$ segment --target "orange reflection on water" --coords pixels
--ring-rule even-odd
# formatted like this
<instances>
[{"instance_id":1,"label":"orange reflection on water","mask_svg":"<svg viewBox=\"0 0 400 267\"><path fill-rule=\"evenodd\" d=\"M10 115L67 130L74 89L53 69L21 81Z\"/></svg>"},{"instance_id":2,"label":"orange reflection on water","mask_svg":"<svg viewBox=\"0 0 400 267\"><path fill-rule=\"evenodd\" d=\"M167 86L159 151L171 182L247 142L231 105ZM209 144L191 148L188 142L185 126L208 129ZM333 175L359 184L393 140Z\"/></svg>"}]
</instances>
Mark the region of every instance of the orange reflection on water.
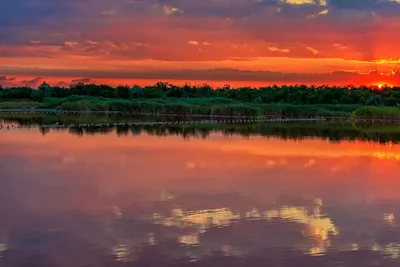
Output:
<instances>
[{"instance_id":1,"label":"orange reflection on water","mask_svg":"<svg viewBox=\"0 0 400 267\"><path fill-rule=\"evenodd\" d=\"M353 181L357 177L362 177L371 183L385 186L384 181L397 182L397 172L399 165L400 145L387 146L375 143L342 141L334 144L321 140L287 141L275 138L268 139L261 137L244 138L239 136L227 137L216 133L204 140L192 140L186 141L181 137L174 136L160 137L146 135L118 137L114 134L107 135L81 136L72 135L66 132L52 132L43 137L38 131L25 131L0 132L0 157L18 157L38 166L50 161L52 162L44 167L62 172L69 170L99 183L107 184L103 190L121 190L127 186L142 187L162 190L180 187L185 188L191 185L178 182L182 179L189 179L196 182L203 181L198 190L223 190L228 186L232 187L242 185L245 179L256 179L259 183L262 177L276 177L280 179L293 179L294 175L303 181L305 187L316 181L333 179L347 181ZM250 173L255 177L249 178Z\"/></svg>"},{"instance_id":2,"label":"orange reflection on water","mask_svg":"<svg viewBox=\"0 0 400 267\"><path fill-rule=\"evenodd\" d=\"M395 144L381 145L376 143L343 141L334 143L318 139L307 139L302 141L286 140L256 136L246 138L239 136L226 137L220 134L212 134L206 139L196 139L186 140L178 136L157 137L146 134L127 136L118 136L114 133L106 135L73 135L67 132L50 132L44 136L38 130L16 130L12 131L0 131L0 167L2 175L11 189L18 188L14 195L22 194L18 201L19 208L35 214L65 210L101 215L104 227L109 231L114 220L140 220L162 228L168 238L174 237L179 244L203 246L205 251L221 247L225 253L237 253L235 239L262 242L264 246L289 247L311 254L326 253L330 247L341 250L356 250L360 248L357 237L346 239L349 231L360 224L368 231L376 231L375 225L394 227L399 214L393 206L383 207L379 206L366 209L364 205L387 202L394 203L400 200L398 190L400 183L398 178L400 146ZM155 244L162 241L163 236L157 235L151 229L140 239L121 237L112 249L118 260L126 260L137 243ZM363 244L369 248L396 255L397 244L376 244L369 240ZM361 219L344 223L345 218L361 212ZM19 220L11 216L9 225L17 224ZM229 229L218 234L214 236L216 229ZM274 231L282 231L273 238Z\"/></svg>"},{"instance_id":3,"label":"orange reflection on water","mask_svg":"<svg viewBox=\"0 0 400 267\"><path fill-rule=\"evenodd\" d=\"M54 132L44 137L39 131L31 130L32 131L22 130L24 131L5 132L1 132L2 143L11 143L20 145L37 146L42 145L47 147L45 149L37 150L32 150L28 147L24 150L26 154L32 156L45 153L63 153L85 151L90 154L94 149L103 152L109 149L118 150L122 148L139 149L167 149L184 150L209 151L239 155L286 157L300 156L321 157L333 158L348 157L365 157L393 159L399 160L400 156L400 146L390 143L385 145L358 141L342 141L339 143L330 143L324 140L312 139L299 141L295 140L284 140L277 138L273 138L253 137L249 138L235 137L230 138L219 134L214 134L205 140L196 140L184 141L181 137L173 136L166 138L151 136L143 134L139 137L128 137L112 135L105 135L79 136L70 134L66 132ZM5 153L14 153L12 151L2 152ZM115 160L111 158L107 160Z\"/></svg>"}]
</instances>

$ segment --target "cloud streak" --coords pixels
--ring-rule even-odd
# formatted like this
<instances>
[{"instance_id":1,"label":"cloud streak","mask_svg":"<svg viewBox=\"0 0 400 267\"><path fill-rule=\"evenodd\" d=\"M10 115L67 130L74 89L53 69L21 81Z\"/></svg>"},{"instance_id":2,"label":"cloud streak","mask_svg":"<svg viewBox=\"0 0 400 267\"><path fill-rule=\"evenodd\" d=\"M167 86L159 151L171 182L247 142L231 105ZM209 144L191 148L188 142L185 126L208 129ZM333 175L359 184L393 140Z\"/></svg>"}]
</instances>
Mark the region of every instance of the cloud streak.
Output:
<instances>
[{"instance_id":1,"label":"cloud streak","mask_svg":"<svg viewBox=\"0 0 400 267\"><path fill-rule=\"evenodd\" d=\"M231 82L233 86L241 84L237 82L247 82L251 86L253 81L259 86L265 85L280 84L334 85L337 84L352 85L371 84L378 81L381 84L395 84L400 78L400 73L384 74L374 71L366 73L339 71L328 73L291 73L267 71L255 71L231 69L222 69L190 70L165 70L146 72L148 71L122 72L110 75L110 73L99 71L95 71L91 73L91 78L70 78L66 83L65 78L75 73L65 72L59 72L55 75L64 75L64 81L54 80L50 83L56 85L65 87L73 83L104 83L104 79L109 80L122 81L113 84L126 84L130 85L137 84L143 84L144 80L155 82L158 81L164 81L181 84L190 81L199 81L213 85L221 85L221 83ZM21 85L36 87L44 81L48 81L48 79L40 77L34 77L36 78L20 81L13 79L9 86Z\"/></svg>"}]
</instances>

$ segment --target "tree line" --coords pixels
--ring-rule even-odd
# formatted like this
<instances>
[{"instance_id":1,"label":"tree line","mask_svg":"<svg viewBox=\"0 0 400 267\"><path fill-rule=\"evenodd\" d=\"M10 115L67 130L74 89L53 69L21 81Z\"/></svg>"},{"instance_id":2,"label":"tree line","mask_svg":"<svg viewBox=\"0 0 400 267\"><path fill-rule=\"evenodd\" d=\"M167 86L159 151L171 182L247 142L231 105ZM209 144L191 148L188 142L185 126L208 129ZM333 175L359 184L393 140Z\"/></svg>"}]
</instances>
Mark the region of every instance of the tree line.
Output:
<instances>
[{"instance_id":1,"label":"tree line","mask_svg":"<svg viewBox=\"0 0 400 267\"><path fill-rule=\"evenodd\" d=\"M93 97L117 99L148 99L171 98L177 99L188 98L225 98L234 101L260 103L278 103L299 104L303 105L312 104L353 104L373 106L395 106L400 104L400 87L385 87L381 88L364 86L317 86L295 85L269 86L258 88L245 87L237 88L232 88L228 85L214 88L208 85L190 85L178 86L167 83L160 82L153 85L145 86L116 86L78 83L72 84L68 87L51 86L45 82L36 89L24 86L18 87L2 88L0 85L0 100L14 100L19 99L30 100L41 102L46 98L63 98L75 95Z\"/></svg>"}]
</instances>

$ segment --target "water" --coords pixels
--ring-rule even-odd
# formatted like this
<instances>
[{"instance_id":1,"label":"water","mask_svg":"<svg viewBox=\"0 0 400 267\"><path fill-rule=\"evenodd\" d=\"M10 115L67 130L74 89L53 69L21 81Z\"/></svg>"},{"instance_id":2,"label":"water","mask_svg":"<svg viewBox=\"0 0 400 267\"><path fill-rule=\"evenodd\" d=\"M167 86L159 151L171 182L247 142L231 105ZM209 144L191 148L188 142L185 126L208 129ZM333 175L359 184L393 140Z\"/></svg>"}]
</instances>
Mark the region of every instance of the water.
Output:
<instances>
[{"instance_id":1,"label":"water","mask_svg":"<svg viewBox=\"0 0 400 267\"><path fill-rule=\"evenodd\" d=\"M396 145L398 133L362 131L343 125L257 126L258 132L247 125L197 129L194 125L186 128L156 128L149 126L143 128L46 130L32 129L0 130L0 266L61 267L138 266L308 266L399 266L400 262L400 145Z\"/></svg>"}]
</instances>

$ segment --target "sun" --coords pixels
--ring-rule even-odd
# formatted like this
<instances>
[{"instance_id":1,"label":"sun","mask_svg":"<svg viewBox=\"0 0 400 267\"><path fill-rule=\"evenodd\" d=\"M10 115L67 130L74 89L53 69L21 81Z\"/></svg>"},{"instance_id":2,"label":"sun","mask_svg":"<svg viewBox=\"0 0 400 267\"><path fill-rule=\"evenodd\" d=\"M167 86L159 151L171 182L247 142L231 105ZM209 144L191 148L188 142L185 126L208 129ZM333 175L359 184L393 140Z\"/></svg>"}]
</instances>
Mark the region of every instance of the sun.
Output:
<instances>
[{"instance_id":1,"label":"sun","mask_svg":"<svg viewBox=\"0 0 400 267\"><path fill-rule=\"evenodd\" d=\"M378 82L380 83L375 83L374 86L375 86L379 89L382 89L388 87L393 87L393 85L389 83Z\"/></svg>"}]
</instances>

